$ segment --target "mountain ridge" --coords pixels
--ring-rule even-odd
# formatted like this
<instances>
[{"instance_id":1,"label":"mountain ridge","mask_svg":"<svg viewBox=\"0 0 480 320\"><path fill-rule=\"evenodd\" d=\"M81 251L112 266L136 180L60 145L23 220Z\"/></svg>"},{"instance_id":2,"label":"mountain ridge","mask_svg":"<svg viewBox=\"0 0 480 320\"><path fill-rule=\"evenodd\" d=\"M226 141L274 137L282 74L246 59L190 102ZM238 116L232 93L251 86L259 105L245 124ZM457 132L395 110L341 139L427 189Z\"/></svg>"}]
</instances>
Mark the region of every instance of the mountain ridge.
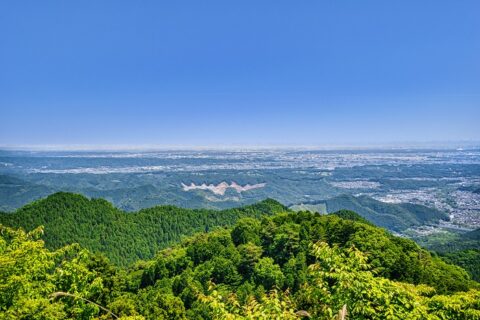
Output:
<instances>
[{"instance_id":1,"label":"mountain ridge","mask_svg":"<svg viewBox=\"0 0 480 320\"><path fill-rule=\"evenodd\" d=\"M304 203L311 205L324 205L326 212L330 213L342 210L350 210L355 212L364 218L378 226L384 227L390 230L398 232L413 226L421 225L427 223L434 223L440 220L449 220L448 215L436 209L427 207L422 205L407 203L403 203L395 204L382 202L365 195L355 196L344 194L325 200L315 201Z\"/></svg>"},{"instance_id":2,"label":"mountain ridge","mask_svg":"<svg viewBox=\"0 0 480 320\"><path fill-rule=\"evenodd\" d=\"M178 240L193 233L230 225L240 218L247 217L259 217L265 215L271 215L288 209L273 199L267 199L259 203L238 208L222 210L196 209L188 209L180 208L170 205L157 206L135 212L126 212L119 209L106 200L94 198L90 199L82 195L64 192L57 192L45 198L33 202L13 212L0 214L0 223L10 227L20 227L26 230L31 230L41 225L45 227L45 240L48 248L56 249L74 242L78 242L84 247L95 252L103 252L113 261L118 264L125 265L139 259L147 259L152 257L157 251Z\"/></svg>"}]
</instances>

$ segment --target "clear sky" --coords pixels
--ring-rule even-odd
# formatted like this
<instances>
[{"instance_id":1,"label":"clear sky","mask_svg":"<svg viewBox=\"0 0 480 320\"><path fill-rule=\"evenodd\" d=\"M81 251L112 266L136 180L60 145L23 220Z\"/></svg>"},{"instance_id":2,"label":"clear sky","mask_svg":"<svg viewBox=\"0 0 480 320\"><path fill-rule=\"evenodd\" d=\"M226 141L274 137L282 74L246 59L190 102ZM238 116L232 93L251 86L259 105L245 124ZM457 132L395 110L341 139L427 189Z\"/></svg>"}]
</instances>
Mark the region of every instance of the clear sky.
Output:
<instances>
[{"instance_id":1,"label":"clear sky","mask_svg":"<svg viewBox=\"0 0 480 320\"><path fill-rule=\"evenodd\" d=\"M187 146L244 145L309 145L368 144L417 141L480 140L480 1L383 1L116 1L1 1L0 6L0 145L183 145Z\"/></svg>"}]
</instances>

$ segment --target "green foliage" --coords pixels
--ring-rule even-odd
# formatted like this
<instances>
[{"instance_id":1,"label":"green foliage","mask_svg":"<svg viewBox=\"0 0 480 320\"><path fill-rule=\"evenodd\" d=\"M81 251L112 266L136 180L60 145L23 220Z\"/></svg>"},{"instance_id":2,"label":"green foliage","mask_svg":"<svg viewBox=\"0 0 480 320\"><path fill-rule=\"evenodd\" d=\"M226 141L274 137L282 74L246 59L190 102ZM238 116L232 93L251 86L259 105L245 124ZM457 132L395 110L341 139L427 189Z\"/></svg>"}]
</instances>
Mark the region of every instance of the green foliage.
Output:
<instances>
[{"instance_id":1,"label":"green foliage","mask_svg":"<svg viewBox=\"0 0 480 320\"><path fill-rule=\"evenodd\" d=\"M476 230L471 231L464 234L462 236L463 239L474 240L480 241L480 229L476 229Z\"/></svg>"},{"instance_id":2,"label":"green foliage","mask_svg":"<svg viewBox=\"0 0 480 320\"><path fill-rule=\"evenodd\" d=\"M463 268L470 273L473 279L480 282L480 250L471 249L471 250L456 251L454 252L448 253L442 256L446 261L450 263L455 264Z\"/></svg>"},{"instance_id":3,"label":"green foliage","mask_svg":"<svg viewBox=\"0 0 480 320\"><path fill-rule=\"evenodd\" d=\"M262 247L261 247L249 242L250 243L243 244L238 246L237 249L240 255L241 259L239 265L239 271L247 277L250 277L256 264L260 259L262 255L263 251Z\"/></svg>"},{"instance_id":4,"label":"green foliage","mask_svg":"<svg viewBox=\"0 0 480 320\"><path fill-rule=\"evenodd\" d=\"M475 230L464 233L455 232L441 232L426 236L414 238L418 243L428 249L436 252L447 262L458 265L468 271L472 278L477 281L480 281L480 229Z\"/></svg>"},{"instance_id":5,"label":"green foliage","mask_svg":"<svg viewBox=\"0 0 480 320\"><path fill-rule=\"evenodd\" d=\"M254 266L253 274L253 278L256 284L261 285L266 289L270 290L274 288L282 288L285 280L285 278L279 265L275 263L273 259L269 257L265 257L260 259Z\"/></svg>"},{"instance_id":6,"label":"green foliage","mask_svg":"<svg viewBox=\"0 0 480 320\"><path fill-rule=\"evenodd\" d=\"M333 213L332 214L337 216L343 219L348 220L356 221L372 225L372 223L367 220L354 211L348 210L342 209L344 210L340 210Z\"/></svg>"},{"instance_id":7,"label":"green foliage","mask_svg":"<svg viewBox=\"0 0 480 320\"><path fill-rule=\"evenodd\" d=\"M368 258L354 247L343 250L335 246L331 247L322 241L311 247L317 262L309 266L308 279L303 289L298 293L297 306L309 310L314 317L321 319L330 319L344 305L348 306L349 316L354 319L480 319L480 305L476 299L479 295L479 291L464 292L449 296L435 295L434 289L424 285L416 286L409 284L397 282L377 276L368 263Z\"/></svg>"},{"instance_id":8,"label":"green foliage","mask_svg":"<svg viewBox=\"0 0 480 320\"><path fill-rule=\"evenodd\" d=\"M256 244L260 244L260 239L259 235L261 230L261 225L259 221L255 219L249 218L245 218L238 221L232 231L232 238L235 245L245 244L249 242Z\"/></svg>"},{"instance_id":9,"label":"green foliage","mask_svg":"<svg viewBox=\"0 0 480 320\"><path fill-rule=\"evenodd\" d=\"M289 298L287 293L280 293L276 290L272 290L268 295L263 296L260 301L251 296L242 306L239 302L236 295L232 293L225 297L220 294L214 289L209 294L200 296L200 301L208 306L211 318L221 320L225 319L230 320L251 319L268 320L273 319L278 320L299 319L298 315L294 312L294 305Z\"/></svg>"},{"instance_id":10,"label":"green foliage","mask_svg":"<svg viewBox=\"0 0 480 320\"><path fill-rule=\"evenodd\" d=\"M136 262L127 269L117 268L101 255L93 254L77 245L66 246L53 251L48 249L40 238L49 238L40 228L29 233L1 226L0 249L0 319L112 319L117 316L123 319L296 319L303 316L310 316L315 319L334 319L340 310L346 307L350 319L480 319L480 299L479 284L471 280L466 271L447 262L407 239L395 237L385 230L364 222L351 212L337 215L320 215L307 212L283 212L269 217L276 203L267 201L257 206L246 207L237 212L248 213L247 219L241 219L230 229L222 228L193 235L168 248L158 251L152 260ZM85 200L86 205L98 204L104 208L109 205L101 200ZM74 212L66 196L65 212ZM251 219L258 215L262 219Z\"/></svg>"},{"instance_id":11,"label":"green foliage","mask_svg":"<svg viewBox=\"0 0 480 320\"><path fill-rule=\"evenodd\" d=\"M336 247L331 247L325 243L321 242L314 245L312 249L317 262L309 266L308 280L304 288L299 295L300 306L308 309L318 318L331 318L345 303L348 307L350 316L354 319L417 319L426 316L427 310L421 303L415 301L415 296L393 281L379 277L375 277L368 264L366 256L353 247L344 251Z\"/></svg>"},{"instance_id":12,"label":"green foliage","mask_svg":"<svg viewBox=\"0 0 480 320\"><path fill-rule=\"evenodd\" d=\"M44 233L40 227L28 233L21 230L14 230L0 225L0 232L2 236L0 240L0 319L60 319L67 318L88 319L98 314L101 310L95 304L89 303L84 299L101 299L100 295L104 289L104 281L100 273L90 268L90 256L88 252L75 245L65 247L57 251L52 252L45 248L43 241L37 239ZM54 295L58 292L69 292L72 296Z\"/></svg>"},{"instance_id":13,"label":"green foliage","mask_svg":"<svg viewBox=\"0 0 480 320\"><path fill-rule=\"evenodd\" d=\"M286 210L283 206L276 201L268 199L257 204L236 209L229 209L220 211L200 209L184 209L171 206L159 206L131 213L127 213L115 208L108 202L102 199L88 199L80 195L62 192L54 194L42 200L36 201L10 214L0 214L0 223L12 227L30 230L42 225L45 229L44 239L48 248L57 249L72 243L77 243L91 251L104 253L113 263L123 266L128 265L139 259L151 259L157 251L177 242L184 236L188 236L194 233L234 224L238 219L246 217L254 217L258 218L264 215L270 215Z\"/></svg>"}]
</instances>

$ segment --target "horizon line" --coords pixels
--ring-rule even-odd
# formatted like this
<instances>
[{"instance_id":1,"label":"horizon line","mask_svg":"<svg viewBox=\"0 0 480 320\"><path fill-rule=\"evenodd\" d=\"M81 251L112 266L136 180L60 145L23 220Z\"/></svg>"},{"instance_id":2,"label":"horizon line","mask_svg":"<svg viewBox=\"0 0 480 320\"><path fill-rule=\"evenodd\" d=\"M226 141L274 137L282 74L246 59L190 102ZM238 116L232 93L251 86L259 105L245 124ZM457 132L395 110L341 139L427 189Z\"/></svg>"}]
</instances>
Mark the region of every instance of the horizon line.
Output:
<instances>
[{"instance_id":1,"label":"horizon line","mask_svg":"<svg viewBox=\"0 0 480 320\"><path fill-rule=\"evenodd\" d=\"M240 144L192 145L184 145L180 144L170 145L144 144L26 144L12 145L0 144L0 150L5 151L108 151L178 151L213 151L217 150L221 151L250 150L290 150L294 149L301 150L357 150L380 149L453 149L466 148L471 149L480 148L480 141L466 140L460 140L458 141L423 141L368 143L348 143L326 144L293 144L285 145L279 144L245 145Z\"/></svg>"}]
</instances>

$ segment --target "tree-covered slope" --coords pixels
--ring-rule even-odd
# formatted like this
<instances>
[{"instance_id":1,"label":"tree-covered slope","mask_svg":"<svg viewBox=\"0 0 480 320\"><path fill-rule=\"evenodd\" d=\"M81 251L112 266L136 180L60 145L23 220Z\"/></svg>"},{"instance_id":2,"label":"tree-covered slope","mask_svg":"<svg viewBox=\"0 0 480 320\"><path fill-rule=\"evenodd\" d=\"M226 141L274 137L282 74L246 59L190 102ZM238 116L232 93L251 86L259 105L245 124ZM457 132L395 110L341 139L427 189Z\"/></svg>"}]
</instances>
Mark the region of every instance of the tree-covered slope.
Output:
<instances>
[{"instance_id":1,"label":"tree-covered slope","mask_svg":"<svg viewBox=\"0 0 480 320\"><path fill-rule=\"evenodd\" d=\"M259 217L263 215L269 215L286 210L281 204L273 200L266 200L256 204L235 209L222 210L184 209L172 206L159 206L130 213L124 212L114 207L108 202L102 199L89 199L81 195L69 193L56 193L44 199L36 201L21 208L14 212L0 215L0 223L12 227L20 227L30 230L42 225L46 228L44 238L48 248L56 249L72 243L78 243L83 247L95 252L104 252L114 263L126 265L138 259L149 259L160 249L170 244L180 240L182 236L190 235L196 232L208 230L220 226L230 226L242 217Z\"/></svg>"},{"instance_id":2,"label":"tree-covered slope","mask_svg":"<svg viewBox=\"0 0 480 320\"><path fill-rule=\"evenodd\" d=\"M463 268L470 273L471 277L475 280L480 282L480 249L465 249L467 250L454 251L442 254L443 258L450 263L455 264Z\"/></svg>"},{"instance_id":3,"label":"tree-covered slope","mask_svg":"<svg viewBox=\"0 0 480 320\"><path fill-rule=\"evenodd\" d=\"M466 240L469 240L480 241L480 229L475 229L477 230L470 231L462 235L462 238Z\"/></svg>"},{"instance_id":4,"label":"tree-covered slope","mask_svg":"<svg viewBox=\"0 0 480 320\"><path fill-rule=\"evenodd\" d=\"M46 196L52 193L52 189L48 187L28 182L19 178L7 175L0 174L0 211L10 211L32 201Z\"/></svg>"},{"instance_id":5,"label":"tree-covered slope","mask_svg":"<svg viewBox=\"0 0 480 320\"><path fill-rule=\"evenodd\" d=\"M343 219L348 220L356 221L361 222L365 224L373 225L372 223L355 212L350 210L343 209L338 211L331 213Z\"/></svg>"},{"instance_id":6,"label":"tree-covered slope","mask_svg":"<svg viewBox=\"0 0 480 320\"><path fill-rule=\"evenodd\" d=\"M415 239L418 243L430 250L435 251L447 261L459 265L470 273L473 279L480 281L480 228L466 233L461 233L443 232L421 237Z\"/></svg>"},{"instance_id":7,"label":"tree-covered slope","mask_svg":"<svg viewBox=\"0 0 480 320\"><path fill-rule=\"evenodd\" d=\"M319 320L333 319L340 309L347 309L349 319L480 319L478 283L469 280L467 273L460 268L446 263L408 239L395 237L383 229L358 221L353 214L321 215L306 212L294 213L287 212L260 218L241 218L232 228L197 234L167 249L161 250L152 260L140 262L127 270L117 269L101 257L95 256L77 246L70 246L53 252L44 248L42 241L35 240L42 233L37 230L31 233L0 227L0 313L7 319L111 319L118 317L125 320L160 319L298 319L304 316Z\"/></svg>"},{"instance_id":8,"label":"tree-covered slope","mask_svg":"<svg viewBox=\"0 0 480 320\"><path fill-rule=\"evenodd\" d=\"M476 250L480 250L480 228L469 232L449 231L440 232L429 235L423 236L419 236L414 238L416 242L430 250L440 253L444 253L455 252L461 250L468 250L472 249Z\"/></svg>"},{"instance_id":9,"label":"tree-covered slope","mask_svg":"<svg viewBox=\"0 0 480 320\"><path fill-rule=\"evenodd\" d=\"M430 222L436 222L441 219L448 220L448 215L438 210L420 205L407 203L394 204L381 202L366 196L361 196L357 197L349 195L342 195L324 201L327 207L327 212L333 212L345 209L353 211L357 213L369 221L379 226L384 227L390 230L400 231L410 227Z\"/></svg>"}]
</instances>

